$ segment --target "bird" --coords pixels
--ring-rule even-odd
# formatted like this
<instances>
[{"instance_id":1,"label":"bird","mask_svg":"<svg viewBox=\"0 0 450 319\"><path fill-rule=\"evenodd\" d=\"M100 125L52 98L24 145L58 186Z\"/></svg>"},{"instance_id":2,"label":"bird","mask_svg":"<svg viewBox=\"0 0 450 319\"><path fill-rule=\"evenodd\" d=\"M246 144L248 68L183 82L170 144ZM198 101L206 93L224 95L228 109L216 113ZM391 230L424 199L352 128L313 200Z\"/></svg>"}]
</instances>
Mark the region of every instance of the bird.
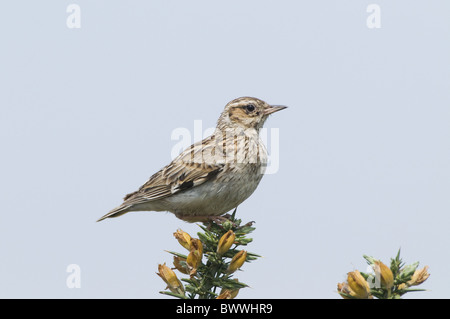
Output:
<instances>
[{"instance_id":1,"label":"bird","mask_svg":"<svg viewBox=\"0 0 450 319\"><path fill-rule=\"evenodd\" d=\"M134 211L164 211L174 213L177 218L187 222L205 222L218 219L224 214L235 208L244 201L255 191L263 176L267 165L267 150L259 135L260 131L269 115L288 107L281 105L271 105L255 97L239 97L227 103L217 122L214 134L192 145L183 151L166 166L154 174L136 191L126 195L122 204L101 217L97 221L120 216L126 213Z\"/></svg>"}]
</instances>

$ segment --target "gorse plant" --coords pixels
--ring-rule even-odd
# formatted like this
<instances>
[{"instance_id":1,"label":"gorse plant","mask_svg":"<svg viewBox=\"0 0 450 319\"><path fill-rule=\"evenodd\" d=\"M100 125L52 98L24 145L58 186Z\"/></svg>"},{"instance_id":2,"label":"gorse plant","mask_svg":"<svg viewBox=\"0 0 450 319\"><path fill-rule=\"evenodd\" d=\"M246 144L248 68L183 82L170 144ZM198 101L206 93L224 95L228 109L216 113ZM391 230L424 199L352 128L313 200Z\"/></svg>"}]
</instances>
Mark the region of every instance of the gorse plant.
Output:
<instances>
[{"instance_id":1,"label":"gorse plant","mask_svg":"<svg viewBox=\"0 0 450 319\"><path fill-rule=\"evenodd\" d=\"M235 218L236 209L232 215L223 221L212 221L199 226L204 232L197 232L198 238L194 238L179 228L173 235L188 252L187 254L169 251L173 256L173 269L164 264L158 266L158 274L165 282L169 291L161 291L162 294L184 299L198 298L203 299L231 299L235 297L240 289L248 286L233 277L236 271L242 267L245 262L249 262L261 256L239 248L250 243L253 239L247 237L254 229L251 222L241 225L241 220ZM175 273L174 269L188 277L180 280Z\"/></svg>"},{"instance_id":2,"label":"gorse plant","mask_svg":"<svg viewBox=\"0 0 450 319\"><path fill-rule=\"evenodd\" d=\"M167 286L165 291L160 291L160 293L183 299L231 299L236 297L240 289L249 286L233 276L247 262L253 261L261 256L240 248L252 242L252 238L247 237L254 229L252 221L243 225L241 220L235 218L236 209L231 215L199 225L202 231L197 233L198 238L191 237L191 235L179 229L173 234L179 243L188 252L182 253L171 251L166 251L173 255L173 267L168 267L166 263L158 265L158 275L163 279ZM400 249L395 258L391 258L390 266L370 256L362 255L372 270L366 273L357 270L347 273L347 281L337 284L337 292L345 299L399 299L408 292L425 291L414 287L426 281L430 275L428 271L428 266L418 269L419 262L407 265L400 259ZM179 279L175 271L187 277Z\"/></svg>"},{"instance_id":3,"label":"gorse plant","mask_svg":"<svg viewBox=\"0 0 450 319\"><path fill-rule=\"evenodd\" d=\"M400 249L395 258L391 259L390 268L379 260L365 254L363 257L371 267L373 271L372 273L366 273L356 270L348 273L346 282L342 283L338 283L338 292L344 299L373 299L374 297L380 299L399 299L408 292L425 291L425 289L410 288L419 285L427 280L430 275L428 272L428 266L418 270L419 261L406 266L400 257Z\"/></svg>"}]
</instances>

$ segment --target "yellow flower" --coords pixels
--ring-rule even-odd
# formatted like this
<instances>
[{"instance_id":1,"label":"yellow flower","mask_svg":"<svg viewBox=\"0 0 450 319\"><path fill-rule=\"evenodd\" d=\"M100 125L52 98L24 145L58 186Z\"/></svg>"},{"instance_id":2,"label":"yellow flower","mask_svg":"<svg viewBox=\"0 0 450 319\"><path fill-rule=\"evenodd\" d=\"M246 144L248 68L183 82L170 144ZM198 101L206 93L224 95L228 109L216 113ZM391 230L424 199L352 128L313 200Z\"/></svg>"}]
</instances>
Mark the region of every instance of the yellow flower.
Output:
<instances>
[{"instance_id":1,"label":"yellow flower","mask_svg":"<svg viewBox=\"0 0 450 319\"><path fill-rule=\"evenodd\" d=\"M180 229L179 229L174 233L173 234L174 236L182 246L188 250L190 250L191 242L191 236L187 233L183 231Z\"/></svg>"},{"instance_id":2,"label":"yellow flower","mask_svg":"<svg viewBox=\"0 0 450 319\"><path fill-rule=\"evenodd\" d=\"M220 293L218 297L215 299L233 299L238 295L239 289L233 289L235 290L227 289L222 288ZM238 282L238 279L235 278L234 281Z\"/></svg>"},{"instance_id":3,"label":"yellow flower","mask_svg":"<svg viewBox=\"0 0 450 319\"><path fill-rule=\"evenodd\" d=\"M401 284L397 286L398 290L402 290L408 288L408 286L404 283Z\"/></svg>"},{"instance_id":4,"label":"yellow flower","mask_svg":"<svg viewBox=\"0 0 450 319\"><path fill-rule=\"evenodd\" d=\"M413 286L422 284L425 280L427 280L430 275L427 270L428 270L428 266L426 266L422 269L418 270L416 270L411 278L411 280L407 282L408 287L409 286Z\"/></svg>"},{"instance_id":5,"label":"yellow flower","mask_svg":"<svg viewBox=\"0 0 450 319\"><path fill-rule=\"evenodd\" d=\"M215 298L218 299L234 299L231 296L231 291L229 290L223 290L225 291L221 291L221 293Z\"/></svg>"},{"instance_id":6,"label":"yellow flower","mask_svg":"<svg viewBox=\"0 0 450 319\"><path fill-rule=\"evenodd\" d=\"M217 248L217 253L220 255L222 255L228 251L234 242L235 238L235 235L233 231L231 230L230 230L222 236L219 241Z\"/></svg>"},{"instance_id":7,"label":"yellow flower","mask_svg":"<svg viewBox=\"0 0 450 319\"><path fill-rule=\"evenodd\" d=\"M189 271L186 263L186 259L182 258L178 256L174 256L174 260L173 263L176 269L182 273L185 274L189 274Z\"/></svg>"},{"instance_id":8,"label":"yellow flower","mask_svg":"<svg viewBox=\"0 0 450 319\"><path fill-rule=\"evenodd\" d=\"M350 298L345 295L351 295L351 291L350 290L347 282L343 282L345 283L338 283L337 286L338 294L339 292L344 299L348 299Z\"/></svg>"},{"instance_id":9,"label":"yellow flower","mask_svg":"<svg viewBox=\"0 0 450 319\"><path fill-rule=\"evenodd\" d=\"M364 277L362 276L358 270L354 270L356 271L350 272L349 271L347 279L348 285L348 290L350 295L358 299L366 299L371 298L370 293L370 289L368 284Z\"/></svg>"},{"instance_id":10,"label":"yellow flower","mask_svg":"<svg viewBox=\"0 0 450 319\"><path fill-rule=\"evenodd\" d=\"M380 261L375 261L373 265L373 268L376 274L379 274L380 276L381 285L385 288L389 289L393 287L394 283L393 273L392 272L389 267Z\"/></svg>"},{"instance_id":11,"label":"yellow flower","mask_svg":"<svg viewBox=\"0 0 450 319\"><path fill-rule=\"evenodd\" d=\"M237 295L239 291L239 289L234 290L224 289L226 290L221 290L221 292L217 298L215 299L234 299Z\"/></svg>"},{"instance_id":12,"label":"yellow flower","mask_svg":"<svg viewBox=\"0 0 450 319\"><path fill-rule=\"evenodd\" d=\"M173 270L168 267L164 263L163 265L159 264L158 267L158 271L160 271L156 274L161 277L167 285L166 289L169 288L171 292L184 295L184 288L181 282L177 277Z\"/></svg>"},{"instance_id":13,"label":"yellow flower","mask_svg":"<svg viewBox=\"0 0 450 319\"><path fill-rule=\"evenodd\" d=\"M192 237L191 242L191 247L189 255L187 256L186 263L189 269L189 273L192 277L196 272L198 267L201 263L202 256L203 250L203 246L200 240Z\"/></svg>"},{"instance_id":14,"label":"yellow flower","mask_svg":"<svg viewBox=\"0 0 450 319\"><path fill-rule=\"evenodd\" d=\"M246 259L247 253L245 250L241 250L233 257L227 269L228 273L233 273L243 265Z\"/></svg>"}]
</instances>

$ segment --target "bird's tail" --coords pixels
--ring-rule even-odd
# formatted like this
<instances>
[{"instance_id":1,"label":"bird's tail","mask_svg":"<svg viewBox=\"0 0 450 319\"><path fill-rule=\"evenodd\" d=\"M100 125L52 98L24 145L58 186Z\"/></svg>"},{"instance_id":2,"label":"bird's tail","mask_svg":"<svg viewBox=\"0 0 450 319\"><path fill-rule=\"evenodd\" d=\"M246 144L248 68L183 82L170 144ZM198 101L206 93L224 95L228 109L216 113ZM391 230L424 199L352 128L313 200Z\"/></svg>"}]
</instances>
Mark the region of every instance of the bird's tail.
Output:
<instances>
[{"instance_id":1,"label":"bird's tail","mask_svg":"<svg viewBox=\"0 0 450 319\"><path fill-rule=\"evenodd\" d=\"M97 222L101 221L107 218L111 218L118 217L130 211L130 209L131 205L122 205L112 210L97 220Z\"/></svg>"}]
</instances>

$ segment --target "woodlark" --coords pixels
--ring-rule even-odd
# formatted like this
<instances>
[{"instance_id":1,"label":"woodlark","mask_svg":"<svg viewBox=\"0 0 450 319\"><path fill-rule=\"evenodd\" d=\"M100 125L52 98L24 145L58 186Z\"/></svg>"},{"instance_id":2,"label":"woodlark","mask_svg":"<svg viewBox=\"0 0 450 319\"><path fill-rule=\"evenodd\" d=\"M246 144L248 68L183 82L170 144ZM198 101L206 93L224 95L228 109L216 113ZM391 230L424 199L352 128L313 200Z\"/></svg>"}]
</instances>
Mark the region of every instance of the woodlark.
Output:
<instances>
[{"instance_id":1,"label":"woodlark","mask_svg":"<svg viewBox=\"0 0 450 319\"><path fill-rule=\"evenodd\" d=\"M236 207L250 196L256 189L265 171L267 160L267 151L259 136L259 132L269 115L286 108L285 106L270 105L259 99L251 97L242 97L231 101L225 107L218 120L214 134L192 145L185 150L168 165L156 173L138 190L125 196L123 204L101 217L98 221L112 217L117 217L131 211L168 211L174 213L178 218L190 222L205 221L214 219Z\"/></svg>"}]
</instances>

